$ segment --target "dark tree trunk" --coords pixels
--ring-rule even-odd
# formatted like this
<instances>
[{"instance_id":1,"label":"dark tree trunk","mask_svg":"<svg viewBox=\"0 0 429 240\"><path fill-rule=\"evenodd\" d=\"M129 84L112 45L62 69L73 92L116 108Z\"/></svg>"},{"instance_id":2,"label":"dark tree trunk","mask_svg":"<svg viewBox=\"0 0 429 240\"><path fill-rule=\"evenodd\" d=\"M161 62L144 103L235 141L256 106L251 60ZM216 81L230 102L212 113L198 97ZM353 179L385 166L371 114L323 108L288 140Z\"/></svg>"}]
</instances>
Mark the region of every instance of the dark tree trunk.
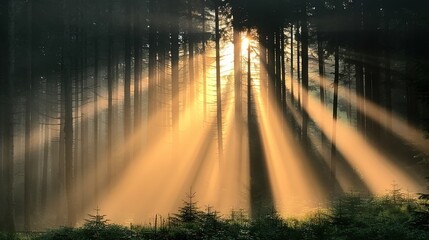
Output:
<instances>
[{"instance_id":1,"label":"dark tree trunk","mask_svg":"<svg viewBox=\"0 0 429 240\"><path fill-rule=\"evenodd\" d=\"M141 118L140 89L142 74L142 33L141 35L142 27L140 13L142 9L141 8L139 2L140 1L134 0L133 18L134 24L133 23L134 29L134 60L135 58L134 67L134 129L137 130L140 128L141 122ZM141 143L141 137L138 143L142 144Z\"/></svg>"},{"instance_id":2,"label":"dark tree trunk","mask_svg":"<svg viewBox=\"0 0 429 240\"><path fill-rule=\"evenodd\" d=\"M207 111L207 76L206 70L207 72L206 65L206 9L206 0L203 0L201 12L202 16L202 63L203 83L203 104L204 120L206 119Z\"/></svg>"},{"instance_id":3,"label":"dark tree trunk","mask_svg":"<svg viewBox=\"0 0 429 240\"><path fill-rule=\"evenodd\" d=\"M307 135L308 115L306 111L308 102L308 46L308 33L307 10L307 1L305 0L302 6L302 38L301 36L302 42L302 85L303 89L302 98L302 105L304 110L302 111L303 115L302 124L302 139L304 144L308 143L307 142Z\"/></svg>"},{"instance_id":4,"label":"dark tree trunk","mask_svg":"<svg viewBox=\"0 0 429 240\"><path fill-rule=\"evenodd\" d=\"M14 11L14 0L0 2L0 90L0 106L3 110L3 114L0 118L0 158L0 189L1 193L0 200L1 205L0 209L2 213L0 217L0 230L9 233L15 232L14 207L13 185L14 183L14 159L13 152L14 146L13 142L14 138L13 109L15 92L13 79L14 73L15 52L13 40L14 40L15 20Z\"/></svg>"},{"instance_id":5,"label":"dark tree trunk","mask_svg":"<svg viewBox=\"0 0 429 240\"><path fill-rule=\"evenodd\" d=\"M86 197L87 195L87 188L85 188L86 182L82 179L86 178L88 172L88 141L88 119L86 107L87 105L87 90L88 86L87 81L87 71L88 63L87 65L88 54L87 50L88 46L87 35L88 33L86 25L88 22L86 18L87 14L87 10L88 5L84 4L82 7L82 13L83 17L82 22L84 23L82 29L82 43L80 47L81 59L81 65L80 88L80 95L82 107L81 108L81 122L80 133L81 137L80 148L80 180L79 184L80 190L80 200L82 204L82 212L85 211L86 204L90 200ZM83 4L84 0L82 0Z\"/></svg>"},{"instance_id":6,"label":"dark tree trunk","mask_svg":"<svg viewBox=\"0 0 429 240\"><path fill-rule=\"evenodd\" d=\"M65 152L65 184L67 204L67 224L70 226L74 226L76 221L75 192L75 178L74 180L73 152L73 104L72 83L70 77L70 34L69 27L70 29L68 12L69 6L67 0L63 0L64 26L63 51L63 66L62 85L64 97L64 130Z\"/></svg>"},{"instance_id":7,"label":"dark tree trunk","mask_svg":"<svg viewBox=\"0 0 429 240\"><path fill-rule=\"evenodd\" d=\"M216 47L215 45L216 51L216 87L217 117L217 134L218 140L217 138L219 157L219 161L222 162L223 158L223 138L222 131L223 133L222 126L222 110L221 87L220 64L220 38L219 15L219 8L217 5L215 8L215 37Z\"/></svg>"},{"instance_id":8,"label":"dark tree trunk","mask_svg":"<svg viewBox=\"0 0 429 240\"><path fill-rule=\"evenodd\" d=\"M324 105L325 99L324 81L325 71L324 57L324 53L322 37L320 31L318 31L317 34L317 42L318 62L318 69L320 81L319 82L320 86L319 87L320 97L320 101L322 105Z\"/></svg>"},{"instance_id":9,"label":"dark tree trunk","mask_svg":"<svg viewBox=\"0 0 429 240\"><path fill-rule=\"evenodd\" d=\"M290 62L291 60L290 67L290 72L291 90L290 88L291 94L290 92L291 97L290 97L292 104L294 101L294 64L294 43L293 45L294 39L294 33L293 24L291 24L290 31L291 40L290 47L291 51L291 55Z\"/></svg>"},{"instance_id":10,"label":"dark tree trunk","mask_svg":"<svg viewBox=\"0 0 429 240\"><path fill-rule=\"evenodd\" d=\"M93 136L94 140L93 147L93 173L94 201L98 202L99 193L98 184L99 169L98 165L99 151L99 134L98 103L99 71L99 26L101 23L99 19L98 9L99 5L97 0L95 3L96 19L96 23L94 31L94 72L94 76L93 105L94 106L93 111Z\"/></svg>"},{"instance_id":11,"label":"dark tree trunk","mask_svg":"<svg viewBox=\"0 0 429 240\"><path fill-rule=\"evenodd\" d=\"M331 151L331 180L332 194L334 194L335 196L336 190L336 168L337 156L336 143L336 123L337 119L338 99L338 95L339 73L339 47L337 42L336 44L334 54L335 61L334 80L334 87L333 108L333 123L332 130Z\"/></svg>"},{"instance_id":12,"label":"dark tree trunk","mask_svg":"<svg viewBox=\"0 0 429 240\"><path fill-rule=\"evenodd\" d=\"M260 71L260 79L261 97L263 97L263 102L264 100L265 102L268 95L267 83L268 85L267 70L267 53L266 44L267 46L266 34L265 30L263 27L259 27L258 31L259 37L259 50L260 56L259 54L259 59L260 65L259 63Z\"/></svg>"},{"instance_id":13,"label":"dark tree trunk","mask_svg":"<svg viewBox=\"0 0 429 240\"><path fill-rule=\"evenodd\" d=\"M301 75L302 71L301 62L301 47L302 37L300 31L299 20L297 23L296 31L296 35L297 47L296 46L297 55L297 96L298 94L297 99L298 108L301 109L301 94L302 90L301 81ZM301 137L301 132L300 135Z\"/></svg>"},{"instance_id":14,"label":"dark tree trunk","mask_svg":"<svg viewBox=\"0 0 429 240\"><path fill-rule=\"evenodd\" d=\"M131 88L130 89L131 79L131 70L132 58L131 54L132 28L131 0L128 0L124 2L126 4L125 8L126 8L125 34L124 57L124 101L124 138L126 143L130 139L131 133L131 98L130 94ZM131 160L132 150L130 149L124 153L124 158L125 164Z\"/></svg>"},{"instance_id":15,"label":"dark tree trunk","mask_svg":"<svg viewBox=\"0 0 429 240\"><path fill-rule=\"evenodd\" d=\"M268 82L268 90L269 88L268 94L272 93L276 95L272 99L278 100L279 95L278 94L277 88L278 86L276 85L277 81L275 73L276 73L275 45L274 40L275 42L274 36L274 32L273 28L268 30L267 39L267 44L266 44L268 60L267 58L267 68L269 81Z\"/></svg>"},{"instance_id":16,"label":"dark tree trunk","mask_svg":"<svg viewBox=\"0 0 429 240\"><path fill-rule=\"evenodd\" d=\"M108 92L107 125L107 175L108 183L107 190L110 190L111 185L113 176L112 165L113 131L113 80L114 76L113 61L113 47L112 18L112 4L110 2L109 7L108 26L107 52L107 88Z\"/></svg>"},{"instance_id":17,"label":"dark tree trunk","mask_svg":"<svg viewBox=\"0 0 429 240\"><path fill-rule=\"evenodd\" d=\"M148 94L148 116L150 117L155 116L157 105L157 72L157 30L156 23L157 25L156 18L156 0L150 0L149 3L149 46L149 59ZM148 139L155 135L155 130L153 126L149 126L148 131Z\"/></svg>"},{"instance_id":18,"label":"dark tree trunk","mask_svg":"<svg viewBox=\"0 0 429 240\"><path fill-rule=\"evenodd\" d=\"M281 27L281 35L280 44L281 44L280 48L281 64L281 76L282 96L282 105L283 113L286 113L286 103L287 99L286 84L286 64L285 53L286 55L285 46L285 36L284 29L285 28Z\"/></svg>"},{"instance_id":19,"label":"dark tree trunk","mask_svg":"<svg viewBox=\"0 0 429 240\"><path fill-rule=\"evenodd\" d=\"M318 30L317 33L317 45L318 59L318 63L319 81L319 85L320 101L322 105L325 105L325 89L324 85L325 77L325 70L324 57L324 53L322 37L320 30ZM325 141L326 141L325 136L322 132L321 134L321 141L322 149L323 149Z\"/></svg>"},{"instance_id":20,"label":"dark tree trunk","mask_svg":"<svg viewBox=\"0 0 429 240\"><path fill-rule=\"evenodd\" d=\"M173 132L172 130L173 138L173 146L178 146L179 140L179 99L180 101L179 92L179 26L178 21L171 21L171 39L170 37L171 45L171 58L172 74L172 94L171 98L172 102L172 118ZM179 8L179 4L175 0L172 9L172 14L177 14Z\"/></svg>"},{"instance_id":21,"label":"dark tree trunk","mask_svg":"<svg viewBox=\"0 0 429 240\"><path fill-rule=\"evenodd\" d=\"M194 65L194 34L195 36L194 29L192 11L192 5L191 1L188 0L188 30L188 43L189 59L188 57L189 64L188 66L190 86L190 100L191 108L194 104L195 92L195 87L194 70L195 72Z\"/></svg>"},{"instance_id":22,"label":"dark tree trunk","mask_svg":"<svg viewBox=\"0 0 429 240\"><path fill-rule=\"evenodd\" d=\"M24 179L24 229L28 231L31 230L32 223L31 218L32 211L33 207L32 200L32 192L34 187L33 176L33 155L32 151L31 140L33 139L31 129L31 110L33 106L32 95L32 74L33 76L32 69L32 40L32 0L27 3L27 59L26 88L25 92L26 96L25 113L25 157L24 170L25 174Z\"/></svg>"},{"instance_id":23,"label":"dark tree trunk","mask_svg":"<svg viewBox=\"0 0 429 240\"><path fill-rule=\"evenodd\" d=\"M281 62L281 34L280 27L277 27L275 31L275 74L276 92L276 96L278 100L280 110L282 107L283 98L282 93L282 83Z\"/></svg>"}]
</instances>

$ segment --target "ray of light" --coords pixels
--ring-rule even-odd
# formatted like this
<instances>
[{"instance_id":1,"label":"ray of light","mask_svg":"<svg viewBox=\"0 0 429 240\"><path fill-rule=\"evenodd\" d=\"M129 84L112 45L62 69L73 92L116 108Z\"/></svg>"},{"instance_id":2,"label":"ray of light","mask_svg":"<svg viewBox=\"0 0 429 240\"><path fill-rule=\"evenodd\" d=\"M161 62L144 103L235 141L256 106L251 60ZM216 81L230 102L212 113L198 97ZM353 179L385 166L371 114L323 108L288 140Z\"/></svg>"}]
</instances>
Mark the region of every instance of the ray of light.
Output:
<instances>
[{"instance_id":1,"label":"ray of light","mask_svg":"<svg viewBox=\"0 0 429 240\"><path fill-rule=\"evenodd\" d=\"M345 122L340 120L336 121L337 129L337 148L346 159L358 172L373 194L383 194L390 188L393 183L397 183L402 187L412 192L418 192L421 187L417 180L403 170L389 159L384 156L380 151L369 144L362 135ZM332 141L332 127L334 123L331 112L309 93L308 102L305 110L323 132L328 139Z\"/></svg>"},{"instance_id":2,"label":"ray of light","mask_svg":"<svg viewBox=\"0 0 429 240\"><path fill-rule=\"evenodd\" d=\"M327 195L323 188L319 183L315 173L303 151L302 147L296 141L289 126L276 106L275 101L269 97L267 106L261 98L252 88L252 94L256 100L256 104L259 124L262 136L264 149L266 154L266 162L269 172L270 180L274 196L276 208L282 216L301 216L316 208L325 205L327 200Z\"/></svg>"},{"instance_id":3,"label":"ray of light","mask_svg":"<svg viewBox=\"0 0 429 240\"><path fill-rule=\"evenodd\" d=\"M369 100L365 99L361 96L357 95L354 91L348 92L350 91L343 86L339 85L338 88L339 93L338 96L342 99L356 107L360 111L368 116L379 124L387 129L391 130L395 134L410 143L416 147L421 151L429 155L429 140L425 138L425 133L422 131L409 124L400 117L395 114L390 112ZM320 82L320 76L312 76L310 79L313 83L318 84L322 81L325 86L328 86L332 83L326 78L322 78ZM328 92L332 93L334 89L330 88L325 88ZM347 98L348 94L350 94L350 98ZM355 98L355 101L351 100Z\"/></svg>"}]
</instances>

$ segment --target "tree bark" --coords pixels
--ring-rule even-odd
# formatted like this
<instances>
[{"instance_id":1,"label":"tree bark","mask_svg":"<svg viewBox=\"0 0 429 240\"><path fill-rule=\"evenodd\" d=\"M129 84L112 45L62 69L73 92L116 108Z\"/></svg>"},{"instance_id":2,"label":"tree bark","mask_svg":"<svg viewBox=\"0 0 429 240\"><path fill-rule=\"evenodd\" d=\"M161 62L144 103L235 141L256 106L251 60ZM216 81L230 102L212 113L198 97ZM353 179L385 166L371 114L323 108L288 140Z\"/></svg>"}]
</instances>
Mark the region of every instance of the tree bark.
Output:
<instances>
[{"instance_id":1,"label":"tree bark","mask_svg":"<svg viewBox=\"0 0 429 240\"><path fill-rule=\"evenodd\" d=\"M178 21L171 21L171 39L170 37L171 45L171 52L172 80L171 78L172 84L172 93L171 97L172 105L172 122L173 128L172 132L173 136L173 146L178 146L179 142L179 104L180 100L179 93L179 25ZM179 4L175 0L172 7L172 14L177 14L179 8ZM179 149L174 149L175 151Z\"/></svg>"},{"instance_id":2,"label":"tree bark","mask_svg":"<svg viewBox=\"0 0 429 240\"><path fill-rule=\"evenodd\" d=\"M304 110L302 111L303 115L302 124L302 139L304 144L308 143L307 142L307 135L308 115L306 111L307 106L308 102L308 50L308 33L307 10L307 1L305 0L302 6L302 38L301 36L302 42L302 85L303 89L302 98L302 105Z\"/></svg>"},{"instance_id":3,"label":"tree bark","mask_svg":"<svg viewBox=\"0 0 429 240\"><path fill-rule=\"evenodd\" d=\"M215 8L215 41L216 47L215 45L216 51L216 88L217 118L217 134L218 140L217 138L218 147L219 161L222 162L223 160L223 136L222 131L223 133L222 126L222 110L221 87L220 64L220 38L219 15L219 8L217 5Z\"/></svg>"},{"instance_id":4,"label":"tree bark","mask_svg":"<svg viewBox=\"0 0 429 240\"><path fill-rule=\"evenodd\" d=\"M33 140L31 129L31 120L32 98L32 74L32 44L32 1L28 1L27 4L27 60L26 67L27 67L26 78L26 87L25 92L26 96L25 111L25 144L24 181L24 229L27 231L31 230L32 220L31 222L32 207L33 209L32 198L32 189L34 188L33 179L33 169L34 169L32 165L33 161L32 157L33 157L31 142L32 138Z\"/></svg>"},{"instance_id":5,"label":"tree bark","mask_svg":"<svg viewBox=\"0 0 429 240\"><path fill-rule=\"evenodd\" d=\"M62 81L62 85L64 96L64 130L65 152L65 182L67 205L67 224L70 226L74 226L76 221L75 192L74 176L73 155L73 104L72 83L70 77L70 32L69 17L68 12L70 7L67 0L63 0L64 26L63 51L63 56L64 60Z\"/></svg>"},{"instance_id":6,"label":"tree bark","mask_svg":"<svg viewBox=\"0 0 429 240\"><path fill-rule=\"evenodd\" d=\"M125 3L126 13L125 29L125 34L124 57L124 99L124 139L126 143L129 140L131 135L131 98L130 94L131 88L130 89L131 79L131 66L132 62L131 49L132 27L131 0L128 0L123 3ZM124 153L124 163L130 162L132 157L132 146L131 149Z\"/></svg>"},{"instance_id":7,"label":"tree bark","mask_svg":"<svg viewBox=\"0 0 429 240\"><path fill-rule=\"evenodd\" d=\"M0 161L0 190L2 194L0 198L2 213L0 217L0 230L9 233L15 233L14 205L14 196L13 192L14 176L14 159L13 152L14 146L13 142L14 138L13 110L15 90L13 78L14 74L15 51L13 42L15 38L15 5L13 0L0 2L0 57L0 84L0 105L4 115L0 119L0 139L3 143L0 143L0 155L2 159Z\"/></svg>"}]
</instances>

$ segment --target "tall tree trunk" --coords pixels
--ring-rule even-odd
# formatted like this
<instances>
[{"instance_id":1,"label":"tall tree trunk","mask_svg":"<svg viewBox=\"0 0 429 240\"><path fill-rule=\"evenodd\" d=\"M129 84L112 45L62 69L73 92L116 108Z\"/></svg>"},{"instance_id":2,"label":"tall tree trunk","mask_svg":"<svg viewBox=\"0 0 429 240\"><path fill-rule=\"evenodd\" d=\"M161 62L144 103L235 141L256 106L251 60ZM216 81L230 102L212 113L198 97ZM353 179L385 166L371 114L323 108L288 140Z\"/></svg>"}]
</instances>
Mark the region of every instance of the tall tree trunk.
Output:
<instances>
[{"instance_id":1,"label":"tall tree trunk","mask_svg":"<svg viewBox=\"0 0 429 240\"><path fill-rule=\"evenodd\" d=\"M2 194L0 198L2 213L0 217L0 231L11 233L15 232L14 207L13 185L14 183L14 159L13 152L14 146L13 142L14 138L13 110L14 100L14 80L13 82L14 73L15 51L13 42L15 38L15 5L13 0L0 2L0 31L0 60L0 105L4 112L2 117L0 117L0 144L0 190Z\"/></svg>"},{"instance_id":2,"label":"tall tree trunk","mask_svg":"<svg viewBox=\"0 0 429 240\"><path fill-rule=\"evenodd\" d=\"M338 99L338 95L339 73L339 48L338 43L337 41L335 48L334 56L335 60L334 81L334 87L333 108L333 123L332 130L331 151L331 180L332 194L336 195L336 163L337 159L336 154L337 156L336 143L336 123L337 119Z\"/></svg>"},{"instance_id":3,"label":"tall tree trunk","mask_svg":"<svg viewBox=\"0 0 429 240\"><path fill-rule=\"evenodd\" d=\"M307 1L305 0L302 6L302 38L301 36L302 42L302 85L303 89L302 98L302 105L304 110L302 111L303 115L302 124L302 139L304 144L308 143L307 142L307 135L308 115L306 111L308 102L308 90L309 92L308 85L308 33L307 10Z\"/></svg>"},{"instance_id":4,"label":"tall tree trunk","mask_svg":"<svg viewBox=\"0 0 429 240\"><path fill-rule=\"evenodd\" d=\"M283 26L279 29L281 29L280 49L281 63L281 76L282 96L282 105L283 113L286 113L286 104L287 98L286 85L286 64L285 53L286 55L285 46L285 35Z\"/></svg>"},{"instance_id":5,"label":"tall tree trunk","mask_svg":"<svg viewBox=\"0 0 429 240\"><path fill-rule=\"evenodd\" d=\"M282 83L281 62L281 34L282 34L280 29L282 28L278 27L277 27L275 31L275 74L276 90L276 94L278 101L280 110L282 107L283 98L282 93Z\"/></svg>"},{"instance_id":6,"label":"tall tree trunk","mask_svg":"<svg viewBox=\"0 0 429 240\"><path fill-rule=\"evenodd\" d=\"M318 69L320 81L319 82L320 101L323 106L325 102L325 101L324 78L325 74L324 53L323 44L321 33L318 29L317 34L317 42L318 62Z\"/></svg>"},{"instance_id":7,"label":"tall tree trunk","mask_svg":"<svg viewBox=\"0 0 429 240\"><path fill-rule=\"evenodd\" d=\"M148 118L155 116L157 105L157 72L156 68L157 66L157 39L156 4L156 0L149 0L149 59L148 94ZM148 126L148 140L154 135L156 131L153 126Z\"/></svg>"},{"instance_id":8,"label":"tall tree trunk","mask_svg":"<svg viewBox=\"0 0 429 240\"><path fill-rule=\"evenodd\" d=\"M31 230L32 220L31 222L32 207L33 209L32 198L32 189L34 188L33 175L33 156L31 142L32 138L31 125L31 120L32 98L32 74L33 76L32 69L32 40L32 1L27 1L27 60L26 87L25 94L26 92L25 121L25 155L24 170L25 174L24 179L24 229L28 231Z\"/></svg>"},{"instance_id":9,"label":"tall tree trunk","mask_svg":"<svg viewBox=\"0 0 429 240\"><path fill-rule=\"evenodd\" d=\"M70 77L70 36L69 27L70 29L68 10L70 6L68 5L67 0L63 0L64 26L63 51L64 64L63 69L62 85L64 96L64 130L65 152L65 182L67 205L67 224L70 226L74 226L76 221L75 192L73 169L74 169L73 162L73 104L72 83Z\"/></svg>"},{"instance_id":10,"label":"tall tree trunk","mask_svg":"<svg viewBox=\"0 0 429 240\"><path fill-rule=\"evenodd\" d=\"M93 173L94 201L98 203L99 191L98 187L99 171L98 163L99 153L99 120L98 103L99 71L99 27L100 23L98 13L96 13L96 21L97 20L94 31L94 76L93 81L94 79L93 89L94 87L93 94L93 107L94 105L93 112L93 136L94 140L93 147ZM99 6L98 1L96 0L95 5L96 12Z\"/></svg>"},{"instance_id":11,"label":"tall tree trunk","mask_svg":"<svg viewBox=\"0 0 429 240\"><path fill-rule=\"evenodd\" d=\"M201 12L202 16L202 63L203 83L203 104L204 120L206 119L207 111L207 87L206 58L206 9L206 0L203 0Z\"/></svg>"},{"instance_id":12,"label":"tall tree trunk","mask_svg":"<svg viewBox=\"0 0 429 240\"><path fill-rule=\"evenodd\" d=\"M222 162L223 160L223 145L222 114L221 84L220 67L220 38L219 15L219 6L215 6L215 39L216 47L215 45L216 53L216 88L217 118L217 137L218 137L217 141L218 145L219 161Z\"/></svg>"},{"instance_id":13,"label":"tall tree trunk","mask_svg":"<svg viewBox=\"0 0 429 240\"><path fill-rule=\"evenodd\" d=\"M172 132L173 138L173 147L178 146L179 142L179 104L180 100L179 93L179 25L178 21L171 21L171 39L170 37L171 45L171 60L172 74L171 72L172 77L171 82L172 80L172 93L171 97L172 103L172 122L173 128ZM179 5L177 1L174 1L172 8L172 13L174 17L177 13L179 9ZM179 149L174 149L174 152L178 150Z\"/></svg>"},{"instance_id":14,"label":"tall tree trunk","mask_svg":"<svg viewBox=\"0 0 429 240\"><path fill-rule=\"evenodd\" d=\"M276 67L275 62L276 64L275 57L274 30L269 28L267 36L267 43L266 45L268 54L267 65L268 76L269 80L268 83L268 87L269 91L268 94L272 93L275 94L275 99L277 100L279 96L278 95L276 83L276 77L275 73Z\"/></svg>"},{"instance_id":15,"label":"tall tree trunk","mask_svg":"<svg viewBox=\"0 0 429 240\"><path fill-rule=\"evenodd\" d=\"M188 59L189 63L188 68L189 66L189 70L190 91L190 103L192 108L193 108L195 97L195 92L194 65L194 34L195 36L194 29L192 11L192 4L190 0L188 0L187 6L188 8L188 45L189 57Z\"/></svg>"},{"instance_id":16,"label":"tall tree trunk","mask_svg":"<svg viewBox=\"0 0 429 240\"><path fill-rule=\"evenodd\" d=\"M47 200L48 180L48 168L49 152L51 135L50 132L50 120L49 113L50 115L49 107L49 103L45 103L45 114L49 115L44 119L45 123L43 133L44 131L44 138L43 143L44 141L43 152L42 172L41 191L41 211L42 213L46 213ZM48 89L45 91L48 92Z\"/></svg>"},{"instance_id":17,"label":"tall tree trunk","mask_svg":"<svg viewBox=\"0 0 429 240\"><path fill-rule=\"evenodd\" d=\"M291 24L290 31L291 40L290 47L291 56L290 71L290 79L291 85L290 89L291 93L290 92L291 98L291 102L294 103L294 66L294 33L293 24Z\"/></svg>"},{"instance_id":18,"label":"tall tree trunk","mask_svg":"<svg viewBox=\"0 0 429 240\"><path fill-rule=\"evenodd\" d=\"M107 50L107 78L108 100L108 104L107 129L107 177L108 181L107 186L109 191L112 184L113 173L112 168L112 164L113 158L112 160L113 136L113 80L114 76L113 61L113 47L112 18L112 3L109 3L108 29Z\"/></svg>"},{"instance_id":19,"label":"tall tree trunk","mask_svg":"<svg viewBox=\"0 0 429 240\"><path fill-rule=\"evenodd\" d=\"M82 43L80 51L81 55L81 65L80 88L80 95L82 107L81 108L81 124L80 133L81 137L80 148L80 168L80 190L79 194L82 205L82 212L85 211L86 204L90 201L87 197L87 188L85 188L86 182L82 179L86 178L88 170L88 135L88 119L86 107L87 101L87 90L88 86L87 77L87 71L88 63L87 65L88 54L87 50L88 46L87 35L88 33L86 25L88 22L86 18L87 12L87 5L82 6L83 16L82 23L83 21L82 36Z\"/></svg>"},{"instance_id":20,"label":"tall tree trunk","mask_svg":"<svg viewBox=\"0 0 429 240\"><path fill-rule=\"evenodd\" d=\"M130 90L131 78L131 63L132 59L131 52L132 22L131 5L131 0L125 1L126 15L127 18L125 22L125 37L124 54L125 62L124 66L125 70L124 75L124 138L126 142L130 139L131 133L131 98L130 94L131 88ZM132 154L132 150L124 152L124 158L125 163L131 162Z\"/></svg>"},{"instance_id":21,"label":"tall tree trunk","mask_svg":"<svg viewBox=\"0 0 429 240\"><path fill-rule=\"evenodd\" d=\"M298 20L296 30L296 34L297 48L296 46L297 55L296 59L297 59L297 98L298 107L301 111L301 94L302 90L301 81L301 75L302 71L301 62L301 47L302 37L300 31L300 25L299 27L300 22Z\"/></svg>"},{"instance_id":22,"label":"tall tree trunk","mask_svg":"<svg viewBox=\"0 0 429 240\"><path fill-rule=\"evenodd\" d=\"M324 53L322 37L320 30L317 30L317 42L318 62L319 82L319 87L320 101L323 106L325 103L325 89L324 85L325 77L325 70L324 57ZM324 144L326 140L326 138L322 131L321 133L321 145L323 150L324 148Z\"/></svg>"},{"instance_id":23,"label":"tall tree trunk","mask_svg":"<svg viewBox=\"0 0 429 240\"><path fill-rule=\"evenodd\" d=\"M386 111L391 114L392 108L392 93L391 86L392 88L391 73L391 60L390 33L390 12L389 10L385 10L384 23L385 32L384 33L384 47L385 45L384 54L384 60L385 58L384 65L385 70L384 75L385 79L384 83L385 91L385 96L386 100L385 105ZM385 119L388 130L391 130L392 126L392 122L390 117L387 117L387 119Z\"/></svg>"},{"instance_id":24,"label":"tall tree trunk","mask_svg":"<svg viewBox=\"0 0 429 240\"><path fill-rule=\"evenodd\" d=\"M134 129L137 130L140 128L141 122L141 118L140 89L142 74L142 40L140 14L141 8L138 0L134 0L133 17L134 25L133 23L134 29L134 60L135 58L134 67ZM138 143L141 144L143 139L140 137Z\"/></svg>"},{"instance_id":25,"label":"tall tree trunk","mask_svg":"<svg viewBox=\"0 0 429 240\"><path fill-rule=\"evenodd\" d=\"M259 39L259 59L260 65L259 63L260 69L260 79L261 97L263 97L263 101L266 101L268 94L267 83L268 85L267 70L267 51L266 47L267 43L266 36L266 30L261 25L258 29Z\"/></svg>"},{"instance_id":26,"label":"tall tree trunk","mask_svg":"<svg viewBox=\"0 0 429 240\"><path fill-rule=\"evenodd\" d=\"M158 80L159 88L164 90L160 91L159 98L161 102L168 102L168 98L166 98L166 94L168 87L167 77L166 70L168 66L166 65L166 61L168 53L168 49L169 39L168 29L164 26L159 26L158 43ZM159 122L163 125L158 131L163 133L167 133L167 131L169 124L169 119L167 114L167 110L163 103L158 107L158 111L162 114L158 114L161 118ZM167 8L165 0L159 2L159 11L158 16L164 19L168 15Z\"/></svg>"}]
</instances>

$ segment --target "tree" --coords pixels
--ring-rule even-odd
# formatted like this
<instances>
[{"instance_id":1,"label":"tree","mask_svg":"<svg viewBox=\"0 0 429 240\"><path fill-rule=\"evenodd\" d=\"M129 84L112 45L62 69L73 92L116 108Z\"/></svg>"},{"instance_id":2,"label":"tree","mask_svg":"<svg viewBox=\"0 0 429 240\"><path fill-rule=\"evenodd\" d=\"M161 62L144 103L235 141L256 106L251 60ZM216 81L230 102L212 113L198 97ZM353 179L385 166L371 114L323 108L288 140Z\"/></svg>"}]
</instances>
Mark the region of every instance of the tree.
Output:
<instances>
[{"instance_id":1,"label":"tree","mask_svg":"<svg viewBox=\"0 0 429 240\"><path fill-rule=\"evenodd\" d=\"M307 6L307 0L303 0L301 8L301 24L302 30L301 34L302 50L301 52L302 56L302 87L303 85L302 101L303 109L306 109L308 104L308 92L309 94L308 83L308 41L309 35L308 37ZM303 110L302 127L302 139L304 144L307 144L308 118L308 114Z\"/></svg>"},{"instance_id":2,"label":"tree","mask_svg":"<svg viewBox=\"0 0 429 240\"><path fill-rule=\"evenodd\" d=\"M73 161L73 135L74 133L73 126L72 85L70 77L70 30L68 9L70 6L67 0L63 0L64 22L63 56L62 81L61 85L64 96L64 125L65 161L65 182L67 205L67 224L70 226L74 226L76 221L75 181Z\"/></svg>"},{"instance_id":3,"label":"tree","mask_svg":"<svg viewBox=\"0 0 429 240\"><path fill-rule=\"evenodd\" d=\"M222 118L222 101L221 97L222 95L221 91L220 60L220 38L219 15L219 6L217 2L215 5L215 41L216 47L215 45L216 53L216 93L217 127L217 140L219 156L219 161L222 162L223 158L223 141Z\"/></svg>"},{"instance_id":4,"label":"tree","mask_svg":"<svg viewBox=\"0 0 429 240\"><path fill-rule=\"evenodd\" d=\"M0 231L12 233L15 231L14 206L13 183L14 185L14 159L13 152L14 146L13 142L14 138L13 109L15 90L13 78L14 68L14 45L12 42L14 39L14 1L3 1L0 5L0 57L0 84L0 103L1 109L5 109L0 120L0 137L1 141L0 148L0 177L1 181L0 186L0 191L1 195L0 200L2 213L0 217Z\"/></svg>"},{"instance_id":5,"label":"tree","mask_svg":"<svg viewBox=\"0 0 429 240\"><path fill-rule=\"evenodd\" d=\"M197 201L196 203L195 198L196 193L191 191L186 195L188 199L183 201L183 206L179 208L178 212L175 216L179 224L195 223L200 221L201 219L202 214L197 205Z\"/></svg>"}]
</instances>

